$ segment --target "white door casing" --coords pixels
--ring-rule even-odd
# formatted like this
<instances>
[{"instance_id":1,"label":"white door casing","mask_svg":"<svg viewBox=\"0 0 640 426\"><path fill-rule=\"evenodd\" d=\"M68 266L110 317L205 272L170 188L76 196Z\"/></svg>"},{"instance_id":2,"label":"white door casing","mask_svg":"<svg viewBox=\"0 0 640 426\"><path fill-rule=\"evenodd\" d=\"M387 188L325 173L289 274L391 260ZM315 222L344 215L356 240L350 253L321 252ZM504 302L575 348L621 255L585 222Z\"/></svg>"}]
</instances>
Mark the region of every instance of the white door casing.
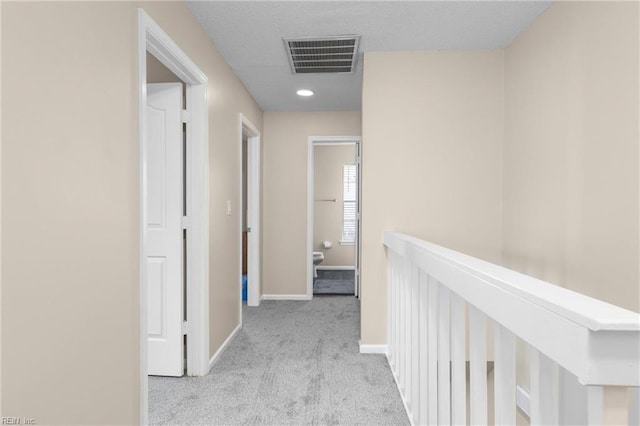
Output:
<instances>
[{"instance_id":1,"label":"white door casing","mask_svg":"<svg viewBox=\"0 0 640 426\"><path fill-rule=\"evenodd\" d=\"M177 83L147 84L147 124L146 168L146 216L144 220L145 243L144 251L147 285L147 307L148 361L147 374L152 375L183 376L183 353L184 347L182 331L183 313L183 244L182 224L183 206L182 140L183 136L181 115L182 107L182 83Z\"/></svg>"},{"instance_id":2,"label":"white door casing","mask_svg":"<svg viewBox=\"0 0 640 426\"><path fill-rule=\"evenodd\" d=\"M243 134L247 136L247 176L240 179L246 179L247 189L247 205L242 207L247 211L247 295L247 306L257 307L260 303L260 285L261 233L260 224L261 220L260 197L261 178L260 161L261 136L259 131L243 114L239 114L239 120L241 140ZM240 298L240 320L242 324L242 302ZM240 159L241 157L242 144L240 142ZM239 193L240 200L243 198Z\"/></svg>"}]
</instances>

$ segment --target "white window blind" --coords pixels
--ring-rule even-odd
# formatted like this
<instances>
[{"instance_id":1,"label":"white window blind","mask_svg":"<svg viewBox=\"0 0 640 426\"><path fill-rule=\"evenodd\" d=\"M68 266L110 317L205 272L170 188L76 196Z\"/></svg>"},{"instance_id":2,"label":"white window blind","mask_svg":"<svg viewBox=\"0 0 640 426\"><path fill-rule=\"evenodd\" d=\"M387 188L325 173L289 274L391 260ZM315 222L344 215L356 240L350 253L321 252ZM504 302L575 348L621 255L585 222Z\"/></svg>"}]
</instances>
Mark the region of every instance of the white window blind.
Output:
<instances>
[{"instance_id":1,"label":"white window blind","mask_svg":"<svg viewBox=\"0 0 640 426\"><path fill-rule=\"evenodd\" d=\"M343 221L342 242L355 242L356 232L356 216L357 194L357 187L356 166L352 164L348 164L343 166Z\"/></svg>"}]
</instances>

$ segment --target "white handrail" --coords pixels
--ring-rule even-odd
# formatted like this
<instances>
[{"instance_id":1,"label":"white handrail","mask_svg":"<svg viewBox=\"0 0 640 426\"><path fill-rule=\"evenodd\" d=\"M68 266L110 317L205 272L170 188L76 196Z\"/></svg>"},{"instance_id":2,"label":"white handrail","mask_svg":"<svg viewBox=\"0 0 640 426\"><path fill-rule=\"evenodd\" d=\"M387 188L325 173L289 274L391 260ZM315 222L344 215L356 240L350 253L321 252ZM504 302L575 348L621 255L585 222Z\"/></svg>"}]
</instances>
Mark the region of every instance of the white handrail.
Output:
<instances>
[{"instance_id":1,"label":"white handrail","mask_svg":"<svg viewBox=\"0 0 640 426\"><path fill-rule=\"evenodd\" d=\"M429 242L403 234L394 232L384 232L384 245L403 255L410 249L426 251L429 255L437 257L452 264L465 271L522 297L533 303L543 306L552 311L592 330L640 330L640 315L631 311L535 278Z\"/></svg>"},{"instance_id":2,"label":"white handrail","mask_svg":"<svg viewBox=\"0 0 640 426\"><path fill-rule=\"evenodd\" d=\"M384 232L384 246L406 258L467 301L578 377L581 383L587 385L611 385L640 386L640 316L636 313L511 270L401 233Z\"/></svg>"}]
</instances>

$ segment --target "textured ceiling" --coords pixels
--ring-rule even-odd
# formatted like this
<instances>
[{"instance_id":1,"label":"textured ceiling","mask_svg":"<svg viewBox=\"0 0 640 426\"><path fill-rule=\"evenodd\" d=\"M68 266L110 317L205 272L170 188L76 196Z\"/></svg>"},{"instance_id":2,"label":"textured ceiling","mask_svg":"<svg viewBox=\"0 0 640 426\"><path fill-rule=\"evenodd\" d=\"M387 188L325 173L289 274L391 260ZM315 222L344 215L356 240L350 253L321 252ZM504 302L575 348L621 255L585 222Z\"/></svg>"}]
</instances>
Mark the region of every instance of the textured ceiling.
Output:
<instances>
[{"instance_id":1,"label":"textured ceiling","mask_svg":"<svg viewBox=\"0 0 640 426\"><path fill-rule=\"evenodd\" d=\"M359 110L361 102L362 68L361 53L354 74L318 75L296 75L292 74L282 38L308 36L361 34L360 52L373 51L493 49L505 47L550 5L551 1L446 1L189 1L188 6L232 68L256 100L263 110ZM309 88L315 91L315 96L303 99L294 93L300 88Z\"/></svg>"}]
</instances>

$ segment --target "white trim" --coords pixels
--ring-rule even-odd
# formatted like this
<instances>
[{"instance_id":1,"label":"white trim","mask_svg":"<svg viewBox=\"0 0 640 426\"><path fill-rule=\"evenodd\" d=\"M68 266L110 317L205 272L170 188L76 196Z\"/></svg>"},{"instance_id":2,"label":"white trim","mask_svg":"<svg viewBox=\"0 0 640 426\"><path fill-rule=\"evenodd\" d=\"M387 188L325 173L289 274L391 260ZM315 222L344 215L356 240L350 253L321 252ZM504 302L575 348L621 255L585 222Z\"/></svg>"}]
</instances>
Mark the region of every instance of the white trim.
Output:
<instances>
[{"instance_id":1,"label":"white trim","mask_svg":"<svg viewBox=\"0 0 640 426\"><path fill-rule=\"evenodd\" d=\"M409 408L409 406L405 398L404 393L398 381L398 376L394 370L390 361L388 353L386 355L386 359L390 369L399 394L403 403L404 409L411 426L415 425L412 414Z\"/></svg>"},{"instance_id":2,"label":"white trim","mask_svg":"<svg viewBox=\"0 0 640 426\"><path fill-rule=\"evenodd\" d=\"M313 259L313 235L314 213L314 146L339 146L351 144L355 145L358 152L361 141L361 136L309 136L307 143L307 290L307 297L309 300L313 298L313 280L314 276ZM356 248L356 256L359 256L359 244L355 244ZM360 183L359 185L358 199L360 202ZM359 241L359 234L360 230L358 229L358 235L355 241ZM358 173L358 182L361 182L361 177ZM361 203L357 208L361 210Z\"/></svg>"},{"instance_id":3,"label":"white trim","mask_svg":"<svg viewBox=\"0 0 640 426\"><path fill-rule=\"evenodd\" d=\"M260 156L261 144L261 133L253 123L240 113L239 118L239 133L240 137L239 152L239 170L241 186L240 185L238 206L240 206L239 237L241 242L242 236L242 215L245 207L242 202L242 185L243 181L242 170L242 135L246 133L248 138L247 147L247 198L247 224L252 230L248 233L247 272L248 287L247 292L247 306L260 306L260 268L261 254L260 249L261 245L260 234L261 212L260 199L261 177ZM241 271L242 257L242 245L240 245L240 267L237 271ZM242 322L242 299L240 299L240 322ZM240 283L242 278L240 273Z\"/></svg>"},{"instance_id":4,"label":"white trim","mask_svg":"<svg viewBox=\"0 0 640 426\"><path fill-rule=\"evenodd\" d=\"M516 404L523 414L530 418L530 397L529 393L525 389L518 385L516 387Z\"/></svg>"},{"instance_id":5,"label":"white trim","mask_svg":"<svg viewBox=\"0 0 640 426\"><path fill-rule=\"evenodd\" d=\"M336 137L322 136L311 136L307 138L314 141L314 145L319 146L342 146L345 144L352 144L360 141L360 137L350 136L351 137L343 136Z\"/></svg>"},{"instance_id":6,"label":"white trim","mask_svg":"<svg viewBox=\"0 0 640 426\"><path fill-rule=\"evenodd\" d=\"M340 240L339 243L340 245L345 246L353 246L355 245L355 241L347 240Z\"/></svg>"},{"instance_id":7,"label":"white trim","mask_svg":"<svg viewBox=\"0 0 640 426\"><path fill-rule=\"evenodd\" d=\"M570 290L410 236L394 232L384 232L383 239L388 252L397 254L395 262L402 257L403 265L411 265L412 270L422 270L445 288L453 292L554 362L577 377L580 384L588 386L640 386L640 363L637 356L640 339L640 314L604 302Z\"/></svg>"},{"instance_id":8,"label":"white trim","mask_svg":"<svg viewBox=\"0 0 640 426\"><path fill-rule=\"evenodd\" d=\"M308 139L307 156L307 247L306 251L307 257L306 266L307 270L306 279L307 284L306 289L306 294L308 298L313 298L313 292L314 266L313 261L313 234L314 212L313 196L314 190L314 167L313 140L310 136Z\"/></svg>"},{"instance_id":9,"label":"white trim","mask_svg":"<svg viewBox=\"0 0 640 426\"><path fill-rule=\"evenodd\" d=\"M317 271L318 270L355 270L355 266L333 266L323 265L320 265L316 266Z\"/></svg>"},{"instance_id":10,"label":"white trim","mask_svg":"<svg viewBox=\"0 0 640 426\"><path fill-rule=\"evenodd\" d=\"M187 375L204 375L208 372L209 346L209 254L209 190L207 77L197 66L143 9L138 9L138 89L140 210L140 346L140 424L148 424L147 331L147 302L146 279L144 271L144 257L145 237L142 225L146 210L145 178L146 114L146 53L151 53L186 84L187 107L192 117L187 134L187 142L190 148L187 158L187 212L190 219L190 232L187 242L188 258L186 266L188 279L187 286L187 320L190 325L190 332L188 336Z\"/></svg>"},{"instance_id":11,"label":"white trim","mask_svg":"<svg viewBox=\"0 0 640 426\"><path fill-rule=\"evenodd\" d=\"M312 300L310 299L312 298L305 294L299 295L301 294L263 294L261 298L261 300L293 300L297 301L304 300Z\"/></svg>"},{"instance_id":12,"label":"white trim","mask_svg":"<svg viewBox=\"0 0 640 426\"><path fill-rule=\"evenodd\" d=\"M206 375L209 350L209 173L208 114L206 84L195 86L187 86L187 102L192 114L191 135L187 134L187 143L190 150L187 155L188 179L192 182L187 184L188 191L187 206L190 226L187 241L187 276L191 277L187 284L187 320L191 324L190 328L187 373L193 376Z\"/></svg>"},{"instance_id":13,"label":"white trim","mask_svg":"<svg viewBox=\"0 0 640 426\"><path fill-rule=\"evenodd\" d=\"M359 352L362 354L380 354L387 355L388 351L388 344L365 344L359 341Z\"/></svg>"},{"instance_id":14,"label":"white trim","mask_svg":"<svg viewBox=\"0 0 640 426\"><path fill-rule=\"evenodd\" d=\"M219 359L222 354L226 349L236 335L242 328L242 324L238 324L235 328L225 340L214 354L209 360L208 365L208 373L214 365Z\"/></svg>"}]
</instances>

